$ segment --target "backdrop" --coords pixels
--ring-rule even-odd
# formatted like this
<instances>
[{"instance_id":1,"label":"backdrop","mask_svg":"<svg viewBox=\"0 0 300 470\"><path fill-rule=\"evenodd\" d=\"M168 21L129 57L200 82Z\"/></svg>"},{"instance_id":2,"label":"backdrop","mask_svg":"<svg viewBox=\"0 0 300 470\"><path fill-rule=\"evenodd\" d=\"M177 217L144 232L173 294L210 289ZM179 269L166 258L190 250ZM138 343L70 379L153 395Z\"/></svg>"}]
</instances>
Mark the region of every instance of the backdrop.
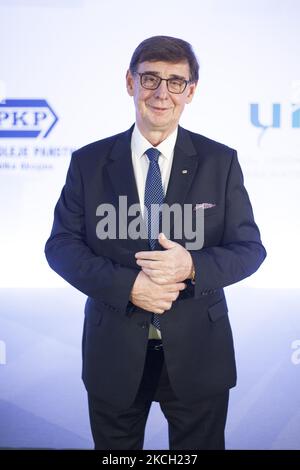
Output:
<instances>
[{"instance_id":1,"label":"backdrop","mask_svg":"<svg viewBox=\"0 0 300 470\"><path fill-rule=\"evenodd\" d=\"M0 0L0 224L0 296L0 447L92 448L85 391L81 381L81 333L85 297L62 280L48 267L43 254L44 244L50 232L54 206L63 185L72 150L91 142L127 129L134 122L134 106L125 89L125 75L132 52L140 41L152 35L163 34L181 37L192 43L200 62L200 80L196 97L186 110L181 122L183 126L237 149L263 241L268 251L268 258L257 274L235 286L226 289L235 341L239 380L231 395L227 429L227 447L238 449L300 449L300 408L299 379L300 367L299 272L300 120L300 3L296 0L287 0L283 3L266 0L191 0L187 3L177 0L143 2L135 0ZM167 448L167 426L158 404L153 404L147 428L145 448Z\"/></svg>"}]
</instances>

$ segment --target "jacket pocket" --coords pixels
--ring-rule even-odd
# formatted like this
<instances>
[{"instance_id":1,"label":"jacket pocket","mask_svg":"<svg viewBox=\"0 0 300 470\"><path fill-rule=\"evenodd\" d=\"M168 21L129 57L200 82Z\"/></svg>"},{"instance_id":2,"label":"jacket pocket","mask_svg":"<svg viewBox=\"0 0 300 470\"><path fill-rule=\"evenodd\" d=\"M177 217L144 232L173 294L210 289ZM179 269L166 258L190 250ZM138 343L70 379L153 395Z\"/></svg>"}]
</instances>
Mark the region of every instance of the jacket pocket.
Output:
<instances>
[{"instance_id":1,"label":"jacket pocket","mask_svg":"<svg viewBox=\"0 0 300 470\"><path fill-rule=\"evenodd\" d=\"M218 321L220 319L225 316L227 316L228 310L225 298L223 298L223 299L215 304L208 308L208 315L211 321L214 322Z\"/></svg>"}]
</instances>

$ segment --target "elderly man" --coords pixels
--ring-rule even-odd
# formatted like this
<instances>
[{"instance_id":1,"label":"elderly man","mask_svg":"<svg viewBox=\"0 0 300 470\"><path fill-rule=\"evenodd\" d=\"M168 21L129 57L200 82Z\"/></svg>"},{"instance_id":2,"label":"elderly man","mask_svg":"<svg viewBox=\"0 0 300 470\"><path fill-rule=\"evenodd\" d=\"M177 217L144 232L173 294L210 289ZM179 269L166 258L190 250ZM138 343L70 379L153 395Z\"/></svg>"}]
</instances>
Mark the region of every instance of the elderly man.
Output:
<instances>
[{"instance_id":1,"label":"elderly man","mask_svg":"<svg viewBox=\"0 0 300 470\"><path fill-rule=\"evenodd\" d=\"M72 285L87 295L83 341L83 378L88 394L91 427L96 449L142 449L145 426L152 401L158 401L169 425L170 449L224 449L224 433L230 388L237 382L232 336L223 288L243 279L256 271L266 256L254 218L235 150L178 126L185 104L191 103L197 87L199 66L191 45L184 40L165 36L156 36L144 40L134 51L126 77L127 92L133 97L136 114L135 124L125 132L88 145L73 154L64 188L56 207L53 228L45 250L49 265ZM186 232L176 237L178 218L171 223L169 233L161 234L162 206L183 208L190 205L189 222L195 222L199 211L203 211L203 242L201 247L188 248ZM139 207L145 236L132 236L132 230L124 233L124 209L120 209L122 198L126 197L127 207ZM119 214L115 222L117 229L104 233L104 208L114 207ZM129 209L125 219L128 228L135 221Z\"/></svg>"}]
</instances>

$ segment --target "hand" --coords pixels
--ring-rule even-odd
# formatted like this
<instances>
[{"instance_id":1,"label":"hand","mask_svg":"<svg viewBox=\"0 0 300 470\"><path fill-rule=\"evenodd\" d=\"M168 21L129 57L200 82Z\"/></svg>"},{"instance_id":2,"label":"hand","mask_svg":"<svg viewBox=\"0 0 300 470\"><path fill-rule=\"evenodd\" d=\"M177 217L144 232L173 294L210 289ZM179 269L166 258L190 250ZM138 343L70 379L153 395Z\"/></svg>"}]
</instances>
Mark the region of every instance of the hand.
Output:
<instances>
[{"instance_id":1,"label":"hand","mask_svg":"<svg viewBox=\"0 0 300 470\"><path fill-rule=\"evenodd\" d=\"M135 305L145 310L156 313L161 314L170 309L172 305L172 302L176 300L180 291L186 288L185 283L169 283L161 286L155 283L141 270L136 279L131 292L130 301Z\"/></svg>"},{"instance_id":2,"label":"hand","mask_svg":"<svg viewBox=\"0 0 300 470\"><path fill-rule=\"evenodd\" d=\"M191 278L191 274L193 269L193 261L189 252L179 244L167 239L164 234L160 234L158 239L160 244L166 250L162 251L147 251L139 252L135 255L137 264L141 267L144 273L148 275L153 282L159 285L164 285L172 283L182 282L186 279Z\"/></svg>"}]
</instances>

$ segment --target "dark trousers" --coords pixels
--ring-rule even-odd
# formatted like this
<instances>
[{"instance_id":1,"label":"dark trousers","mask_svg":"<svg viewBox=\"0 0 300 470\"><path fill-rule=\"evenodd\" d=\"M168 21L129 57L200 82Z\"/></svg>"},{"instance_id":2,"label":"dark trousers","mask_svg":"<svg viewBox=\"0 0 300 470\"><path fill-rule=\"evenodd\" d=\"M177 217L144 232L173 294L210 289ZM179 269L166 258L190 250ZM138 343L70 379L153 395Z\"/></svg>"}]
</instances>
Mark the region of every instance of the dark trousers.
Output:
<instances>
[{"instance_id":1,"label":"dark trousers","mask_svg":"<svg viewBox=\"0 0 300 470\"><path fill-rule=\"evenodd\" d=\"M152 401L158 401L162 411L168 422L169 432L169 446L171 450L191 449L200 450L217 450L225 448L224 439L224 431L227 413L229 392L227 391L220 395L201 400L197 403L187 404L179 401L172 390L164 360L163 350L159 345L159 340L150 340L148 348L142 380L134 403L128 409L120 409L99 400L95 397L88 394L89 408L91 428L96 450L137 450L143 448L145 428Z\"/></svg>"}]
</instances>

